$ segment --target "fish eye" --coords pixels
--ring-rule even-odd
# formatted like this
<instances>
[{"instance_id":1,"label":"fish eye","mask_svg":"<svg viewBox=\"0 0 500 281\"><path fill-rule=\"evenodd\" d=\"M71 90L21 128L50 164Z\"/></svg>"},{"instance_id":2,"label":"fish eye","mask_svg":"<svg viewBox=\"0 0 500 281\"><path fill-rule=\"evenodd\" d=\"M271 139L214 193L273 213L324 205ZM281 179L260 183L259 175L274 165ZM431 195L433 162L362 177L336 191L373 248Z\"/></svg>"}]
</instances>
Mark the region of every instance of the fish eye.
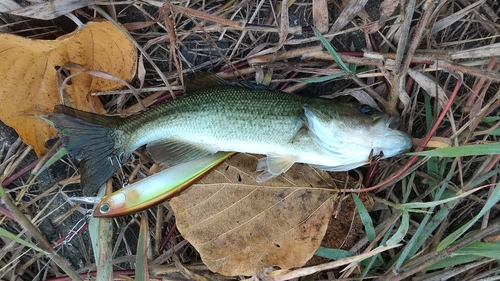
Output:
<instances>
[{"instance_id":1,"label":"fish eye","mask_svg":"<svg viewBox=\"0 0 500 281\"><path fill-rule=\"evenodd\" d=\"M105 214L110 211L110 207L109 204L105 203L103 204L99 207L99 211L101 214Z\"/></svg>"},{"instance_id":2,"label":"fish eye","mask_svg":"<svg viewBox=\"0 0 500 281\"><path fill-rule=\"evenodd\" d=\"M370 106L366 105L361 105L359 109L362 114L367 115L373 115L374 113L374 111Z\"/></svg>"}]
</instances>

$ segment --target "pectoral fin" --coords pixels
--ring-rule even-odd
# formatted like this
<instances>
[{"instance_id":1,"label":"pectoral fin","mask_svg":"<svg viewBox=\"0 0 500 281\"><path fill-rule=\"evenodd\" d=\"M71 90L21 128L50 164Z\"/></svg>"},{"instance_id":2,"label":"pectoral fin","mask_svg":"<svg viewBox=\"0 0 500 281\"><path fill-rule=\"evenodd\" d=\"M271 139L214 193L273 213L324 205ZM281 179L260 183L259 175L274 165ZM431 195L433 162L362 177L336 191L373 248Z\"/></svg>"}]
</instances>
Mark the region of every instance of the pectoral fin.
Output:
<instances>
[{"instance_id":1,"label":"pectoral fin","mask_svg":"<svg viewBox=\"0 0 500 281\"><path fill-rule=\"evenodd\" d=\"M257 178L257 182L264 182L285 172L297 161L297 157L293 155L268 155L266 157L259 159L257 167L257 171L263 171Z\"/></svg>"},{"instance_id":2,"label":"pectoral fin","mask_svg":"<svg viewBox=\"0 0 500 281\"><path fill-rule=\"evenodd\" d=\"M155 161L155 162L160 163L163 165L174 165L194 160L202 157L217 152L195 143L188 142L173 138L171 139L164 139L160 141L154 142L147 145L147 149Z\"/></svg>"},{"instance_id":3,"label":"pectoral fin","mask_svg":"<svg viewBox=\"0 0 500 281\"><path fill-rule=\"evenodd\" d=\"M184 94L190 94L200 90L217 86L226 85L232 85L227 81L214 74L198 72L188 73L184 75Z\"/></svg>"},{"instance_id":4,"label":"pectoral fin","mask_svg":"<svg viewBox=\"0 0 500 281\"><path fill-rule=\"evenodd\" d=\"M307 126L305 125L304 125L299 128L299 129L289 141L289 143L293 143L297 141L303 136L307 134L308 130Z\"/></svg>"}]
</instances>

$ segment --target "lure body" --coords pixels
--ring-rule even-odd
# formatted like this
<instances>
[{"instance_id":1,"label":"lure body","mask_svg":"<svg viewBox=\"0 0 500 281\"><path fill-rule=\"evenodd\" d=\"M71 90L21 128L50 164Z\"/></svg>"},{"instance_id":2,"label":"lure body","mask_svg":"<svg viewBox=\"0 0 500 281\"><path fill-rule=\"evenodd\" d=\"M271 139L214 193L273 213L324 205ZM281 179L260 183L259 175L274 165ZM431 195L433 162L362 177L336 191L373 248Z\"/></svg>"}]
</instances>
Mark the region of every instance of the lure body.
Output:
<instances>
[{"instance_id":1,"label":"lure body","mask_svg":"<svg viewBox=\"0 0 500 281\"><path fill-rule=\"evenodd\" d=\"M220 152L213 155L209 155L192 161L174 166L159 172L146 178L140 180L106 196L101 201L95 208L93 214L94 217L109 217L120 216L141 211L160 203L168 199L182 191L200 178L213 168L220 164L228 157L235 153Z\"/></svg>"}]
</instances>

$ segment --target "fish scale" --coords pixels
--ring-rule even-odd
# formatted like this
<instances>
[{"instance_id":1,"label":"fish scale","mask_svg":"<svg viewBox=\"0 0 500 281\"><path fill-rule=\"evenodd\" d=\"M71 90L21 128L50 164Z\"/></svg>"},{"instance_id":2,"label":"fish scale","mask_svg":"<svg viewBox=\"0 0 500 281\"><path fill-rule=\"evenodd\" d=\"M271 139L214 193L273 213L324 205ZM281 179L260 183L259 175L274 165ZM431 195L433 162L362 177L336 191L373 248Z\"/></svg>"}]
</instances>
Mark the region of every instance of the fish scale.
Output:
<instances>
[{"instance_id":1,"label":"fish scale","mask_svg":"<svg viewBox=\"0 0 500 281\"><path fill-rule=\"evenodd\" d=\"M129 135L127 145L132 152L138 147L151 142L160 135L164 137L173 136L183 136L187 135L194 136L200 139L210 139L220 142L231 142L246 139L254 141L288 141L302 124L303 112L302 106L311 98L294 95L290 95L279 92L264 90L255 90L230 86L222 86L208 89L193 93L185 97L180 98L151 109L142 116L137 114L135 121L125 123L121 128ZM143 120L149 120L145 125Z\"/></svg>"}]
</instances>

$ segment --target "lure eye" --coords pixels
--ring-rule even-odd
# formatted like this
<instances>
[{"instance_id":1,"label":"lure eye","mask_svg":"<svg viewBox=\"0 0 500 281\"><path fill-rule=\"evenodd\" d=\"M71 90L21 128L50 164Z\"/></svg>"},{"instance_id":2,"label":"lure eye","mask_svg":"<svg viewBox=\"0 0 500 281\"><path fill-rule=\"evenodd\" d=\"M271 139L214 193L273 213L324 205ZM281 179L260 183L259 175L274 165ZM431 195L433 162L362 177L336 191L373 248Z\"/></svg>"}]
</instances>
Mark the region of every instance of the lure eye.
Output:
<instances>
[{"instance_id":1,"label":"lure eye","mask_svg":"<svg viewBox=\"0 0 500 281\"><path fill-rule=\"evenodd\" d=\"M110 211L110 207L109 204L105 203L103 204L99 207L99 211L101 214L105 214Z\"/></svg>"},{"instance_id":2,"label":"lure eye","mask_svg":"<svg viewBox=\"0 0 500 281\"><path fill-rule=\"evenodd\" d=\"M366 105L361 105L359 109L362 114L367 115L373 115L374 113L374 111L370 106Z\"/></svg>"}]
</instances>

